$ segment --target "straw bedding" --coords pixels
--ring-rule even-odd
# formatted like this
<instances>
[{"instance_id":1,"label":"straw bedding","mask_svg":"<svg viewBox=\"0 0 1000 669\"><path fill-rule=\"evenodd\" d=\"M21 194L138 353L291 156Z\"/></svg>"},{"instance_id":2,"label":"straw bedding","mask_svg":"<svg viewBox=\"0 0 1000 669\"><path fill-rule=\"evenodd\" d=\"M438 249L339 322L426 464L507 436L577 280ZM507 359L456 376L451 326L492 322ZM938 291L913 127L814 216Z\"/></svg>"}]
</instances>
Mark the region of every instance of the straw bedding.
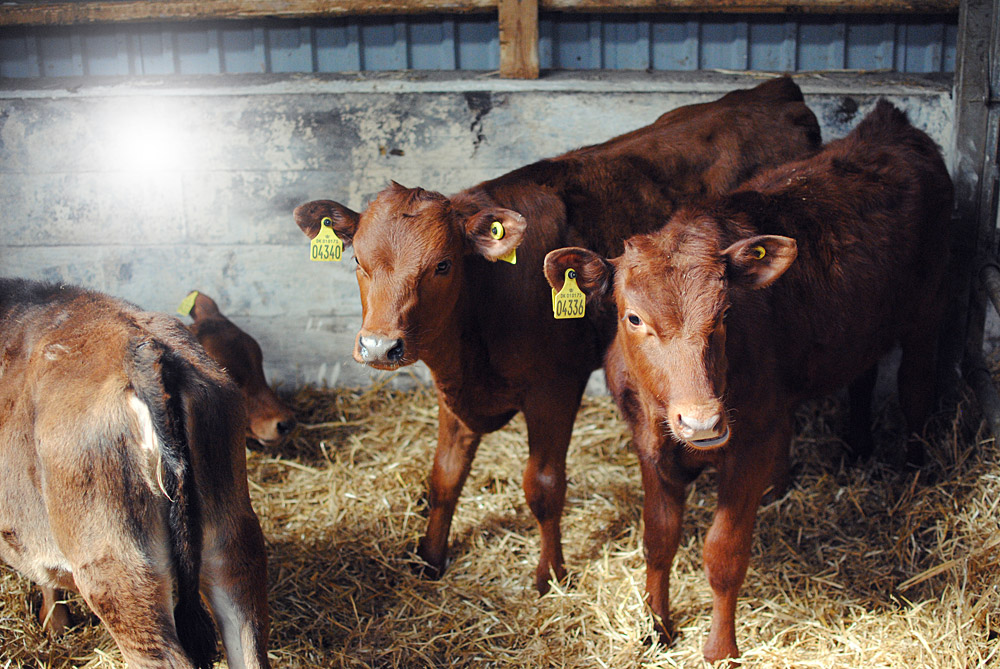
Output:
<instances>
[{"instance_id":1,"label":"straw bedding","mask_svg":"<svg viewBox=\"0 0 1000 669\"><path fill-rule=\"evenodd\" d=\"M280 452L248 451L251 492L268 541L272 664L276 667L653 667L702 666L700 650L708 630L712 598L700 564L702 540L714 507L714 477L702 476L691 490L683 542L674 566L671 599L680 636L670 648L651 642L652 624L643 603L644 569L641 538L642 490L627 431L608 397L586 398L577 420L568 464L569 490L562 528L570 581L538 599L532 584L539 535L520 488L526 450L523 420L484 438L456 513L451 536L452 564L439 582L418 576L414 547L424 527L424 489L436 438L436 404L429 388L401 391L376 386L364 391L304 389L290 398L303 425ZM882 407L876 437L880 447L873 461L849 468L839 463L842 402L835 398L807 404L798 414L798 433L793 447L794 479L788 494L760 509L751 566L740 597L736 632L748 667L1000 667L1000 451L967 403L937 418L928 430L930 461L919 478L898 468L901 439L893 406ZM41 598L25 579L0 566L0 667L122 667L121 657L107 633L75 594L68 599L77 625L63 638L48 640L33 617Z\"/></svg>"}]
</instances>

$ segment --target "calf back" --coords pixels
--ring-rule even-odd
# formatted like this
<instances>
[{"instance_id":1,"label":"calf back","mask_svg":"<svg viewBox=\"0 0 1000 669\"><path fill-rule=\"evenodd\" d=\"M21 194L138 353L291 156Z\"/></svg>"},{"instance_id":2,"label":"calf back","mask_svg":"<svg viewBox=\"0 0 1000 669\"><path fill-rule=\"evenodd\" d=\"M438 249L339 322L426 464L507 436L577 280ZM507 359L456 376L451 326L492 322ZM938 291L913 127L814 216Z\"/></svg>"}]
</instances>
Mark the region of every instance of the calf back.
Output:
<instances>
[{"instance_id":1,"label":"calf back","mask_svg":"<svg viewBox=\"0 0 1000 669\"><path fill-rule=\"evenodd\" d=\"M229 622L217 615L224 637L233 635L229 623L245 618L257 631L240 644L224 638L232 666L266 666L267 618L262 534L249 503L243 447L246 417L238 389L202 351L176 319L145 312L99 293L17 280L0 280L0 467L8 473L0 489L0 557L43 586L76 588L109 628L130 665L145 666L168 660L180 666L209 666L215 654L215 632L198 590L215 610L223 572L249 594L235 597ZM219 564L242 559L241 567ZM222 545L233 555L218 555Z\"/></svg>"}]
</instances>

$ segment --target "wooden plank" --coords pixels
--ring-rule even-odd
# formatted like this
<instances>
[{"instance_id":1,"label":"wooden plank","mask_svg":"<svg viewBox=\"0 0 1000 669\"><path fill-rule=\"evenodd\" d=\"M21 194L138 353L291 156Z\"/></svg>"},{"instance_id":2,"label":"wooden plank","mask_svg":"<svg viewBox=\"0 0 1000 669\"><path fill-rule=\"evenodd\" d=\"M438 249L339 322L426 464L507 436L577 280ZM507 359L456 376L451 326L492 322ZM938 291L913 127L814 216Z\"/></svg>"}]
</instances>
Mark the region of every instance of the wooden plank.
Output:
<instances>
[{"instance_id":1,"label":"wooden plank","mask_svg":"<svg viewBox=\"0 0 1000 669\"><path fill-rule=\"evenodd\" d=\"M538 0L499 0L498 12L499 18L500 62L500 76L506 78L537 79L539 75L538 34Z\"/></svg>"},{"instance_id":2,"label":"wooden plank","mask_svg":"<svg viewBox=\"0 0 1000 669\"><path fill-rule=\"evenodd\" d=\"M73 24L232 19L326 17L390 14L465 13L496 11L501 0L314 0L84 0L80 1L6 0L0 6L0 26L25 25L69 25ZM596 13L627 12L775 13L784 14L809 13L839 14L848 13L897 13L901 14L958 13L959 0L789 0L785 2L781 0L536 0L540 10L547 11Z\"/></svg>"}]
</instances>

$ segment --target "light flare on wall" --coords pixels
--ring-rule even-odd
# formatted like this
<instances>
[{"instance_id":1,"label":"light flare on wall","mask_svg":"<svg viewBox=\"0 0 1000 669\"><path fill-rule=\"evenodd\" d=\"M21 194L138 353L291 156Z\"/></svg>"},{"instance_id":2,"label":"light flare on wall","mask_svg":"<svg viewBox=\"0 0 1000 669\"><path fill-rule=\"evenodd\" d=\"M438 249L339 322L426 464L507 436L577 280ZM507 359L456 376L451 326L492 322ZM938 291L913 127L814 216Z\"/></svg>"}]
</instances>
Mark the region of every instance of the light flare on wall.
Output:
<instances>
[{"instance_id":1,"label":"light flare on wall","mask_svg":"<svg viewBox=\"0 0 1000 669\"><path fill-rule=\"evenodd\" d=\"M138 109L120 110L109 116L105 145L105 168L115 171L132 172L148 172L181 170L189 160L191 134L174 118L161 109L156 110Z\"/></svg>"}]
</instances>

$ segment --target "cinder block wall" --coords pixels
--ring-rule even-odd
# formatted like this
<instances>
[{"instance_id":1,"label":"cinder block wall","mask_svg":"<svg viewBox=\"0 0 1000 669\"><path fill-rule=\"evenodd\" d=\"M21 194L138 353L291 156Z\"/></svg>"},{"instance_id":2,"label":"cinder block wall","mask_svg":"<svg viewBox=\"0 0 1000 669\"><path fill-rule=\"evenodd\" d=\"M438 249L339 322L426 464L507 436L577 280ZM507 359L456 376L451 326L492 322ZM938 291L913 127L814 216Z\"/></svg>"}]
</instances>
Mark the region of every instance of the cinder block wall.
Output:
<instances>
[{"instance_id":1,"label":"cinder block wall","mask_svg":"<svg viewBox=\"0 0 1000 669\"><path fill-rule=\"evenodd\" d=\"M448 194L528 163L631 130L680 105L711 100L733 89L754 86L759 78L713 73L613 73L550 75L530 83L459 73L304 77L215 77L200 79L62 81L56 86L0 81L0 273L83 285L123 297L151 310L173 312L188 290L196 288L214 297L226 314L260 341L269 378L289 389L303 384L364 385L373 377L349 357L361 311L350 252L342 264L309 262L307 240L293 223L291 209L309 199L328 198L359 209L391 180ZM951 79L826 74L797 76L827 140L844 135L883 96L893 101L948 151L952 142ZM427 372L418 366L393 381L404 383Z\"/></svg>"}]
</instances>

